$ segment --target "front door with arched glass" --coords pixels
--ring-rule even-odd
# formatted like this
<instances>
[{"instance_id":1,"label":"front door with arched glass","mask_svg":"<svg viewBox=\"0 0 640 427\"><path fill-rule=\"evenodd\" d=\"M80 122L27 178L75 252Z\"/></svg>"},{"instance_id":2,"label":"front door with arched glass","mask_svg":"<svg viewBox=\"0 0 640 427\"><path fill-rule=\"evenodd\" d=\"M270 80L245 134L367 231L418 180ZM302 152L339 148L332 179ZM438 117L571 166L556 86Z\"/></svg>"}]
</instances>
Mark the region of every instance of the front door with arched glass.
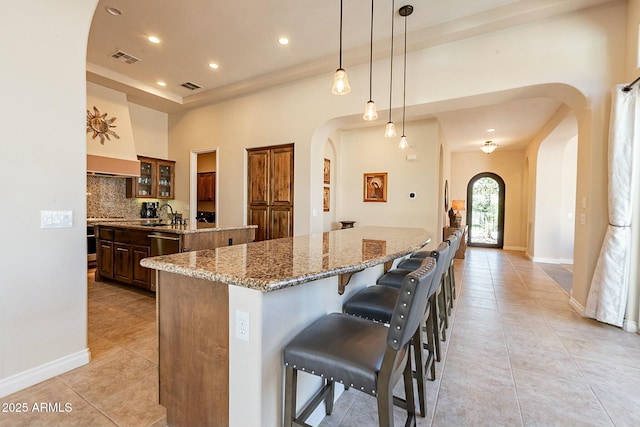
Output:
<instances>
[{"instance_id":1,"label":"front door with arched glass","mask_svg":"<svg viewBox=\"0 0 640 427\"><path fill-rule=\"evenodd\" d=\"M467 214L468 236L468 246L503 248L505 185L501 177L493 173L487 172L474 176L469 182L467 188Z\"/></svg>"}]
</instances>

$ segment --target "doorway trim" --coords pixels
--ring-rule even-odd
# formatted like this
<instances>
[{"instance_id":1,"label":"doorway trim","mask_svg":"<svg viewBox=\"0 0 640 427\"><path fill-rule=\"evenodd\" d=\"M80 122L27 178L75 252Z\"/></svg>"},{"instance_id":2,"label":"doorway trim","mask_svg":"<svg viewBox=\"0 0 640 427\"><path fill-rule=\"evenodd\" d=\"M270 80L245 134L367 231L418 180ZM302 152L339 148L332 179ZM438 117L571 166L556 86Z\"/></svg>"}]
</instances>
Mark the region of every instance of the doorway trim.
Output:
<instances>
[{"instance_id":1,"label":"doorway trim","mask_svg":"<svg viewBox=\"0 0 640 427\"><path fill-rule=\"evenodd\" d=\"M497 248L502 249L504 244L505 188L505 184L503 179L497 174L490 172L483 172L472 177L467 186L467 204L466 223L468 226L467 242L468 246L479 247ZM473 187L476 182L483 178L491 178L497 182L499 187L498 212L498 222L497 227L498 229L497 244L472 243L472 230L473 192Z\"/></svg>"},{"instance_id":2,"label":"doorway trim","mask_svg":"<svg viewBox=\"0 0 640 427\"><path fill-rule=\"evenodd\" d=\"M219 147L215 147L213 148L198 150L194 150L190 152L189 188L189 221L195 224L197 213L197 174L198 172L197 165L198 154L205 154L215 152L216 154L216 174L219 170ZM219 216L219 198L217 195L215 198L216 223L218 226ZM219 194L218 188L219 184L219 179L215 179L215 195Z\"/></svg>"}]
</instances>

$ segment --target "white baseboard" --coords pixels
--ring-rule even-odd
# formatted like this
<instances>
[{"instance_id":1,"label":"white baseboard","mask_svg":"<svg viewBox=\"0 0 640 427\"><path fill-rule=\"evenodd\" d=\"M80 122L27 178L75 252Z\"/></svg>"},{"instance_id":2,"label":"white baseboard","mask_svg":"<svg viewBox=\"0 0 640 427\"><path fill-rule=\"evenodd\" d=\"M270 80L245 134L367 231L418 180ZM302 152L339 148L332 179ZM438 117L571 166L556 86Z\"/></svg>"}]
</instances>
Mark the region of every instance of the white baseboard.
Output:
<instances>
[{"instance_id":1,"label":"white baseboard","mask_svg":"<svg viewBox=\"0 0 640 427\"><path fill-rule=\"evenodd\" d=\"M551 264L564 264L573 265L573 259L561 259L555 258L537 257L533 256L535 257L530 257L533 262L537 262Z\"/></svg>"},{"instance_id":2,"label":"white baseboard","mask_svg":"<svg viewBox=\"0 0 640 427\"><path fill-rule=\"evenodd\" d=\"M625 319L623 323L623 330L627 332L637 333L638 331L638 322L633 320Z\"/></svg>"},{"instance_id":3,"label":"white baseboard","mask_svg":"<svg viewBox=\"0 0 640 427\"><path fill-rule=\"evenodd\" d=\"M570 300L569 301L571 307L583 317L587 317L585 315L585 307L583 306L578 302L571 296Z\"/></svg>"},{"instance_id":4,"label":"white baseboard","mask_svg":"<svg viewBox=\"0 0 640 427\"><path fill-rule=\"evenodd\" d=\"M90 362L90 350L87 348L83 350L19 373L0 380L0 398L31 386L86 364Z\"/></svg>"}]
</instances>

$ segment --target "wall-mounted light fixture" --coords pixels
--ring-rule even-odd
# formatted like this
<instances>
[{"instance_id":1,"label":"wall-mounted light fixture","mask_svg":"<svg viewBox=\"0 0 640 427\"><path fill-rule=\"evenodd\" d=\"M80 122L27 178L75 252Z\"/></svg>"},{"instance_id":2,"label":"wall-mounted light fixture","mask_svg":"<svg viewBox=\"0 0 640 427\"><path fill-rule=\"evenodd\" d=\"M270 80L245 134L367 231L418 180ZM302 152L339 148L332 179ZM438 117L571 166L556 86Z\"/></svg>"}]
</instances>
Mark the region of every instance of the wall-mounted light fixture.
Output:
<instances>
[{"instance_id":1,"label":"wall-mounted light fixture","mask_svg":"<svg viewBox=\"0 0 640 427\"><path fill-rule=\"evenodd\" d=\"M342 67L342 44L343 22L343 0L340 0L340 27L339 34L340 38L339 57L339 67L336 71L334 75L334 80L332 89L332 93L338 95L343 95L348 94L351 90L346 72Z\"/></svg>"}]
</instances>

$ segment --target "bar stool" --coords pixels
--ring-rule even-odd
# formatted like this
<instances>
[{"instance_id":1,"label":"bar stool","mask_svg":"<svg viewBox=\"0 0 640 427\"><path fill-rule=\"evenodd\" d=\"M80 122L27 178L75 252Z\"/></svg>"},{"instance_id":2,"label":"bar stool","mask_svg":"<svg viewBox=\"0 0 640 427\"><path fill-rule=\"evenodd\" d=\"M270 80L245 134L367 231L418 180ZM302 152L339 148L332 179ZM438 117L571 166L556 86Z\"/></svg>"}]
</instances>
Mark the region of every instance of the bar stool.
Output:
<instances>
[{"instance_id":1,"label":"bar stool","mask_svg":"<svg viewBox=\"0 0 640 427\"><path fill-rule=\"evenodd\" d=\"M415 422L415 414L412 373L409 342L419 327L426 308L428 294L433 281L436 264L433 259L427 259L421 268L408 274L402 284L388 328L383 324L341 313L331 313L316 321L300 333L284 348L285 382L284 427L296 425L306 426L304 422L319 404L324 401L327 415L332 413L335 381L377 397L379 426L390 427L394 425L393 414L393 405L402 406L407 412L407 425ZM324 378L324 384L303 410L296 416L297 375L300 370ZM393 396L393 387L403 376L406 399L402 400Z\"/></svg>"},{"instance_id":2,"label":"bar stool","mask_svg":"<svg viewBox=\"0 0 640 427\"><path fill-rule=\"evenodd\" d=\"M405 277L411 272L403 269L394 269L385 274L378 280L376 285L365 288L356 294L345 303L343 310L346 313L382 323L389 323L399 292L398 288L394 286L399 277ZM427 339L425 344L422 334L422 326L418 330L412 341L416 370L415 375L417 382L421 416L426 416L426 397L424 388L427 377L426 372L430 370L431 380L435 380L435 337L436 331L433 321L436 317L432 315L430 302L440 283L446 264L437 260L433 283L427 296L427 303L421 323L424 327ZM434 261L438 257L443 260L446 256L447 243L443 243L434 254ZM422 264L431 257L419 260ZM428 350L425 358L422 350Z\"/></svg>"},{"instance_id":3,"label":"bar stool","mask_svg":"<svg viewBox=\"0 0 640 427\"><path fill-rule=\"evenodd\" d=\"M454 266L454 262L455 256L460 246L461 242L461 238L462 232L459 230L449 236L447 240L451 248L452 253L451 260L448 270L448 283L450 299L449 302L449 310L452 310L453 306L453 301L456 297L456 286Z\"/></svg>"}]
</instances>

